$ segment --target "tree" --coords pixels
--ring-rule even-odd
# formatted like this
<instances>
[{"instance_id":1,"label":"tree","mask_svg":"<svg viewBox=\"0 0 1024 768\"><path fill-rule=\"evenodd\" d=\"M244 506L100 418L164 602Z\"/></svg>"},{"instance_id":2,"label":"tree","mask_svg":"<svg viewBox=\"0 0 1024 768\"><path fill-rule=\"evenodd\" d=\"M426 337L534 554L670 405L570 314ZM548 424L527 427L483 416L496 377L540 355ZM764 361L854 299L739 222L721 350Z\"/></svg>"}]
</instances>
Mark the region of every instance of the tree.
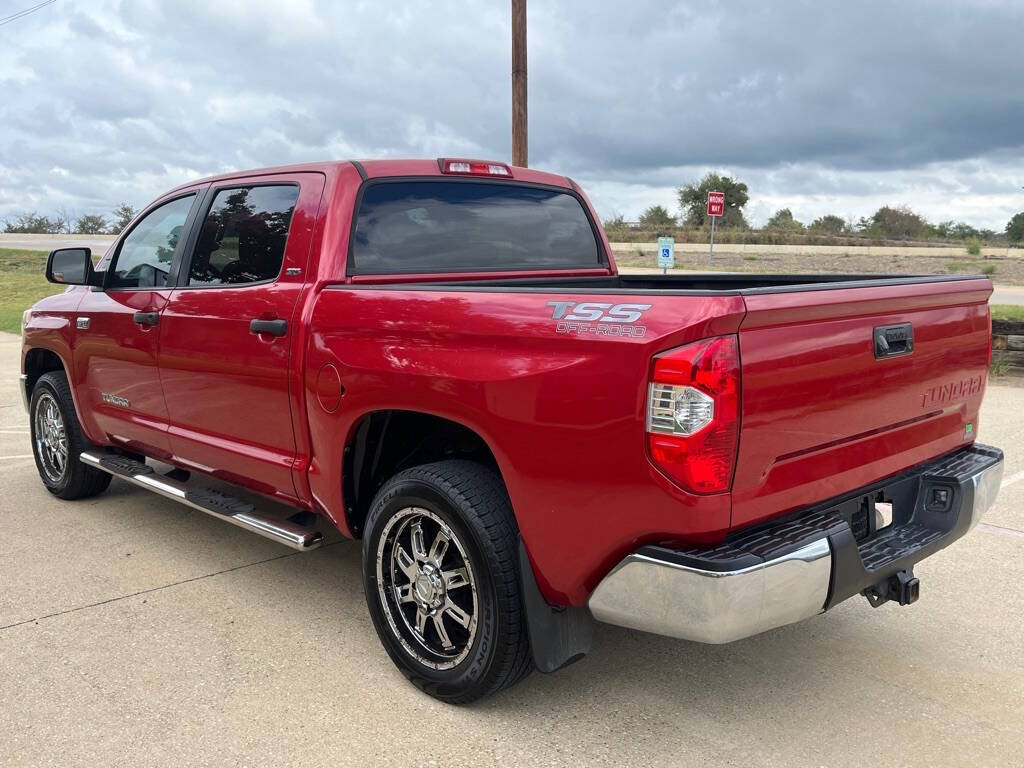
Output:
<instances>
[{"instance_id":1,"label":"tree","mask_svg":"<svg viewBox=\"0 0 1024 768\"><path fill-rule=\"evenodd\" d=\"M979 237L980 233L977 229L966 223L949 220L940 223L934 226L934 230L937 236L943 239L966 240Z\"/></svg>"},{"instance_id":2,"label":"tree","mask_svg":"<svg viewBox=\"0 0 1024 768\"><path fill-rule=\"evenodd\" d=\"M810 224L809 231L814 234L838 236L848 232L848 226L842 217L832 214L827 214L816 219Z\"/></svg>"},{"instance_id":3,"label":"tree","mask_svg":"<svg viewBox=\"0 0 1024 768\"><path fill-rule=\"evenodd\" d=\"M671 215L665 207L660 205L654 205L647 208L640 216L638 222L641 226L649 228L669 227L675 226L676 222L675 217Z\"/></svg>"},{"instance_id":4,"label":"tree","mask_svg":"<svg viewBox=\"0 0 1024 768\"><path fill-rule=\"evenodd\" d=\"M73 229L73 217L64 206L60 206L57 210L55 215L52 220L56 227L58 233L67 234L71 234Z\"/></svg>"},{"instance_id":5,"label":"tree","mask_svg":"<svg viewBox=\"0 0 1024 768\"><path fill-rule=\"evenodd\" d=\"M1008 240L1013 243L1019 243L1024 242L1024 212L1020 212L1015 215L1008 223L1005 230Z\"/></svg>"},{"instance_id":6,"label":"tree","mask_svg":"<svg viewBox=\"0 0 1024 768\"><path fill-rule=\"evenodd\" d=\"M109 230L111 234L120 234L136 215L137 211L128 202L122 202L112 213L113 219Z\"/></svg>"},{"instance_id":7,"label":"tree","mask_svg":"<svg viewBox=\"0 0 1024 768\"><path fill-rule=\"evenodd\" d=\"M892 239L921 239L929 233L930 227L926 220L906 206L893 207L883 206L876 211L870 219L862 219L859 228L874 236Z\"/></svg>"},{"instance_id":8,"label":"tree","mask_svg":"<svg viewBox=\"0 0 1024 768\"><path fill-rule=\"evenodd\" d=\"M748 227L741 210L749 200L747 185L731 177L711 172L698 182L689 184L678 189L679 203L686 226L703 226L708 223L706 214L707 192L717 191L725 193L725 214L720 224L727 227Z\"/></svg>"},{"instance_id":9,"label":"tree","mask_svg":"<svg viewBox=\"0 0 1024 768\"><path fill-rule=\"evenodd\" d=\"M99 234L105 232L108 226L108 223L105 216L101 215L83 215L76 220L74 227L75 234Z\"/></svg>"},{"instance_id":10,"label":"tree","mask_svg":"<svg viewBox=\"0 0 1024 768\"><path fill-rule=\"evenodd\" d=\"M795 219L789 207L777 211L768 221L766 225L766 229L788 232L803 232L805 228L803 224Z\"/></svg>"},{"instance_id":11,"label":"tree","mask_svg":"<svg viewBox=\"0 0 1024 768\"><path fill-rule=\"evenodd\" d=\"M34 212L21 214L15 221L5 220L4 225L4 231L8 233L31 234L57 234L63 232L64 222L39 215Z\"/></svg>"},{"instance_id":12,"label":"tree","mask_svg":"<svg viewBox=\"0 0 1024 768\"><path fill-rule=\"evenodd\" d=\"M610 218L603 220L603 227L606 229L620 229L626 227L626 223L623 214L617 213Z\"/></svg>"}]
</instances>

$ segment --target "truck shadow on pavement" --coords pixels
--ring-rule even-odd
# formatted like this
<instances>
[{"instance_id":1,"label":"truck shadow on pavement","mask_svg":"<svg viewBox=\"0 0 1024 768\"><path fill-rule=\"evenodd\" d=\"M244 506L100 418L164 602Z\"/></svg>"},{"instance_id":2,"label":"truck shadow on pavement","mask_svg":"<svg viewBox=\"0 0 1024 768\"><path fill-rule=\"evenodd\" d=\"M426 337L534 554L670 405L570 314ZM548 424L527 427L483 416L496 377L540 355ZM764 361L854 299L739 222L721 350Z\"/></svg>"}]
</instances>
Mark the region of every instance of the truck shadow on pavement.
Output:
<instances>
[{"instance_id":1,"label":"truck shadow on pavement","mask_svg":"<svg viewBox=\"0 0 1024 768\"><path fill-rule=\"evenodd\" d=\"M854 684L862 677L879 677L878 658L860 651L877 644L881 612L875 612L862 600L852 600L822 616L727 645L714 646L694 643L596 623L594 645L587 658L553 674L534 673L519 685L469 706L480 714L502 715L514 710L519 718L530 716L545 718L551 711L578 708L581 715L616 702L645 703L682 716L743 711L745 716L781 716L785 700L793 698L793 716L806 715L807 699L800 699L799 692L813 696L845 679ZM390 666L369 621L360 584L360 543L344 540L324 549L322 555L336 573L336 592L321 599L337 604L340 621L355 621L366 626L367 659L348 658L341 663ZM886 644L914 646L911 628L897 633L885 628ZM391 676L395 686L408 686L412 696L424 696L410 686L396 669Z\"/></svg>"}]
</instances>

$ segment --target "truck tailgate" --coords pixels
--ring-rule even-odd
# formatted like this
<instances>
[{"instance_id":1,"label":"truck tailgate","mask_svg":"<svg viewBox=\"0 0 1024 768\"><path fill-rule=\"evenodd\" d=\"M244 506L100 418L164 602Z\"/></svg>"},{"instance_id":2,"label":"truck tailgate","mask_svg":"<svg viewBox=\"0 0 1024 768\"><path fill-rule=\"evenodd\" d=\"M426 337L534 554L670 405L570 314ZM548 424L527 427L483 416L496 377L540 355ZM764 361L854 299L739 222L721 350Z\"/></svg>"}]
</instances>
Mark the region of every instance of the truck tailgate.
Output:
<instances>
[{"instance_id":1,"label":"truck tailgate","mask_svg":"<svg viewBox=\"0 0 1024 768\"><path fill-rule=\"evenodd\" d=\"M732 527L739 527L838 496L974 441L989 362L990 322L987 301L993 287L988 279L959 279L939 282L933 280L804 290L757 289L745 292L747 312L739 332L742 371L741 430L733 492ZM912 325L912 350L901 352L903 329L891 329L889 350L875 340L876 329Z\"/></svg>"}]
</instances>

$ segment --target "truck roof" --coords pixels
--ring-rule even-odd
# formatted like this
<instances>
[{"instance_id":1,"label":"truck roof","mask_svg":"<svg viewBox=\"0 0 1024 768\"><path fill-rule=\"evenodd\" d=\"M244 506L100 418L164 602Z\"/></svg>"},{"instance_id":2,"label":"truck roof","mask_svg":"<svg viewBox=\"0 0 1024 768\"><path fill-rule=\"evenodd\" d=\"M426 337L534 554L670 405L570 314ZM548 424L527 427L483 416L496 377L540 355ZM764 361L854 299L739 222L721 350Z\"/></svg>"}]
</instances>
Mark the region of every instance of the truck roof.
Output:
<instances>
[{"instance_id":1,"label":"truck roof","mask_svg":"<svg viewBox=\"0 0 1024 768\"><path fill-rule=\"evenodd\" d=\"M361 167L367 178L397 177L406 176L441 176L438 159L429 159L336 160L231 171L190 181L175 188L176 190L202 183L212 183L239 177L304 172L318 172L330 176L335 175L341 167L350 166ZM575 185L568 177L535 169L516 166L509 166L512 172L512 179L572 189Z\"/></svg>"}]
</instances>

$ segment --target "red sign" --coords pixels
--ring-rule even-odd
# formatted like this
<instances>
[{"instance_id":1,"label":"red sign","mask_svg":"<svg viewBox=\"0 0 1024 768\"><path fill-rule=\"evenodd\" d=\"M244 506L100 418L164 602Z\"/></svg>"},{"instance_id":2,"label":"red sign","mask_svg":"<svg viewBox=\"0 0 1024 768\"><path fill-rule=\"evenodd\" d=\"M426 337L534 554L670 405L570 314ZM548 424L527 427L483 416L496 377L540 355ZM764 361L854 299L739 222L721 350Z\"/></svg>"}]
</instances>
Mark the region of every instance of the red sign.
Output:
<instances>
[{"instance_id":1,"label":"red sign","mask_svg":"<svg viewBox=\"0 0 1024 768\"><path fill-rule=\"evenodd\" d=\"M725 199L724 192L709 191L707 202L707 216L712 217L720 217L724 215Z\"/></svg>"}]
</instances>

